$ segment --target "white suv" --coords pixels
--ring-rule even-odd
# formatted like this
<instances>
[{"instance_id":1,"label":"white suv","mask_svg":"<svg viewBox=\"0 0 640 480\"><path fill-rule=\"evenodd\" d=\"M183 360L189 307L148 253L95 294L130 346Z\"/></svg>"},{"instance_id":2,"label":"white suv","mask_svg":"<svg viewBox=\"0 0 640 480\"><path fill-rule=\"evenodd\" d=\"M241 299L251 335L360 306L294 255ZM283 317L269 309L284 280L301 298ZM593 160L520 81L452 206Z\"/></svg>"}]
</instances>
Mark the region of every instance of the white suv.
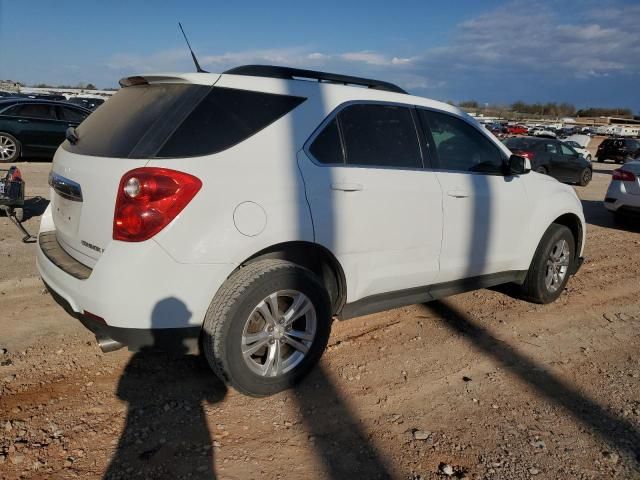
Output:
<instances>
[{"instance_id":1,"label":"white suv","mask_svg":"<svg viewBox=\"0 0 640 480\"><path fill-rule=\"evenodd\" d=\"M521 285L523 298L542 303L554 301L581 264L586 230L581 204L572 189L545 175L531 173L527 159L515 155L465 113L454 106L410 95L393 84L360 78L278 67L244 66L219 74L166 74L129 77L121 80L122 89L86 119L57 151L50 176L51 203L42 219L36 259L41 276L57 300L95 334L103 349L157 347L185 352L201 348L215 373L239 391L258 396L278 392L299 380L318 360L327 344L332 318L342 319L510 282Z\"/></svg>"}]
</instances>

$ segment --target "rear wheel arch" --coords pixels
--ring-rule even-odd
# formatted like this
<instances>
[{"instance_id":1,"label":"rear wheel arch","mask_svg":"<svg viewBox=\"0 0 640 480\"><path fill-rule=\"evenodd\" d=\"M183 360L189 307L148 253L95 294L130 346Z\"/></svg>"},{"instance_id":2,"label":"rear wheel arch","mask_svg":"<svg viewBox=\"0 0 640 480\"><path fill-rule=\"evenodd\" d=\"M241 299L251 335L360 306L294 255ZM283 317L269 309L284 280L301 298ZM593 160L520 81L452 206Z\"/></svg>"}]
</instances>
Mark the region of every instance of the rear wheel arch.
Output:
<instances>
[{"instance_id":1,"label":"rear wheel arch","mask_svg":"<svg viewBox=\"0 0 640 480\"><path fill-rule=\"evenodd\" d=\"M293 241L276 244L259 251L240 263L240 265L231 275L241 268L260 260L270 259L285 260L305 267L310 270L318 277L325 287L331 300L332 314L338 314L346 302L346 279L343 268L330 250L316 243L304 241Z\"/></svg>"}]
</instances>

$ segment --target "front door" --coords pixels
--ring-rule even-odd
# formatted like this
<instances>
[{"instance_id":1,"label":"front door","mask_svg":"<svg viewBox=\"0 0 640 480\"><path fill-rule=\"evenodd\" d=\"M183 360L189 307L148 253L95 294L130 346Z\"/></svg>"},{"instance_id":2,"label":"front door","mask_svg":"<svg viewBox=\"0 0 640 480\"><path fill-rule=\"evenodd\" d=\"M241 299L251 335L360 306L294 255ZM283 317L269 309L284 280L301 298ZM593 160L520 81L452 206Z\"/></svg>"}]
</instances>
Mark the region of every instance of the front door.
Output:
<instances>
[{"instance_id":1,"label":"front door","mask_svg":"<svg viewBox=\"0 0 640 480\"><path fill-rule=\"evenodd\" d=\"M445 113L420 109L420 114L429 146L437 165L437 176L443 190L443 238L438 283L446 282L495 273L510 271L517 265L521 248L527 228L527 198L520 177L504 175L505 154L480 130L464 120Z\"/></svg>"},{"instance_id":2,"label":"front door","mask_svg":"<svg viewBox=\"0 0 640 480\"><path fill-rule=\"evenodd\" d=\"M394 105L357 103L349 105L324 123L299 154L298 163L303 176L314 227L316 242L325 246L335 254L346 273L348 302L379 293L397 291L433 283L438 273L442 226L442 193L434 172L424 170L412 108Z\"/></svg>"}]
</instances>

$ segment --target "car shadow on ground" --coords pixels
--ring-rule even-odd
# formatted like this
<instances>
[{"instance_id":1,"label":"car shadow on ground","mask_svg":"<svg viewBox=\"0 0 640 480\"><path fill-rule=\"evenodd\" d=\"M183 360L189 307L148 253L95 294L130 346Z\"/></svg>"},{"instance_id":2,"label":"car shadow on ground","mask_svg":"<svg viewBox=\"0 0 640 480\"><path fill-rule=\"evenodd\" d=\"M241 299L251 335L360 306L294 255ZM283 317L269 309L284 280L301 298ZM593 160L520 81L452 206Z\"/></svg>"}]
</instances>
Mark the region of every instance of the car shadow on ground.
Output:
<instances>
[{"instance_id":1,"label":"car shadow on ground","mask_svg":"<svg viewBox=\"0 0 640 480\"><path fill-rule=\"evenodd\" d=\"M575 388L565 383L541 364L521 353L513 346L498 339L463 312L444 301L437 301L422 305L428 313L436 316L439 321L453 333L460 335L471 345L501 365L504 369L517 376L519 380L533 388L537 394L561 407L575 419L604 440L613 448L630 455L636 461L636 466L640 466L640 433L633 424L613 414L594 401L586 397Z\"/></svg>"},{"instance_id":2,"label":"car shadow on ground","mask_svg":"<svg viewBox=\"0 0 640 480\"><path fill-rule=\"evenodd\" d=\"M613 170L597 168L593 168L593 172L594 174L597 173L608 175L612 175Z\"/></svg>"},{"instance_id":3,"label":"car shadow on ground","mask_svg":"<svg viewBox=\"0 0 640 480\"><path fill-rule=\"evenodd\" d=\"M631 232L640 232L640 220L632 218L627 219L614 217L613 213L607 210L604 206L602 201L586 200L581 201L585 218L587 224Z\"/></svg>"}]
</instances>

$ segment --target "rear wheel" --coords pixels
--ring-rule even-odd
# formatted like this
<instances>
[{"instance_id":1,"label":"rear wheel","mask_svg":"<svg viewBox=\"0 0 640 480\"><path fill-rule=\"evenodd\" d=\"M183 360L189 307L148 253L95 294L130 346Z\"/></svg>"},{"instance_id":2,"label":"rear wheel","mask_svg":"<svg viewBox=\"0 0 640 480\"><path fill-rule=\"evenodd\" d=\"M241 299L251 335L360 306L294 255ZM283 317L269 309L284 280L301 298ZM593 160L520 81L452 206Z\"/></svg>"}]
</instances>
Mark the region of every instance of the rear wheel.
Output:
<instances>
[{"instance_id":1,"label":"rear wheel","mask_svg":"<svg viewBox=\"0 0 640 480\"><path fill-rule=\"evenodd\" d=\"M0 163L9 163L14 162L20 157L20 153L21 149L19 141L14 137L8 133L0 132Z\"/></svg>"},{"instance_id":2,"label":"rear wheel","mask_svg":"<svg viewBox=\"0 0 640 480\"><path fill-rule=\"evenodd\" d=\"M208 362L219 377L240 392L253 396L267 396L286 389L301 380L318 361L326 347L330 331L331 311L329 295L317 277L310 270L290 262L279 260L263 260L247 265L231 276L215 296L206 314L203 329L203 349Z\"/></svg>"},{"instance_id":3,"label":"rear wheel","mask_svg":"<svg viewBox=\"0 0 640 480\"><path fill-rule=\"evenodd\" d=\"M571 231L565 225L552 224L547 230L543 236L536 251L525 280L522 286L522 293L524 298L532 302L546 304L555 301L561 294L568 280L575 259L575 240Z\"/></svg>"},{"instance_id":4,"label":"rear wheel","mask_svg":"<svg viewBox=\"0 0 640 480\"><path fill-rule=\"evenodd\" d=\"M541 166L540 166L535 169L535 172L542 174L547 174L547 169L545 167Z\"/></svg>"}]
</instances>

